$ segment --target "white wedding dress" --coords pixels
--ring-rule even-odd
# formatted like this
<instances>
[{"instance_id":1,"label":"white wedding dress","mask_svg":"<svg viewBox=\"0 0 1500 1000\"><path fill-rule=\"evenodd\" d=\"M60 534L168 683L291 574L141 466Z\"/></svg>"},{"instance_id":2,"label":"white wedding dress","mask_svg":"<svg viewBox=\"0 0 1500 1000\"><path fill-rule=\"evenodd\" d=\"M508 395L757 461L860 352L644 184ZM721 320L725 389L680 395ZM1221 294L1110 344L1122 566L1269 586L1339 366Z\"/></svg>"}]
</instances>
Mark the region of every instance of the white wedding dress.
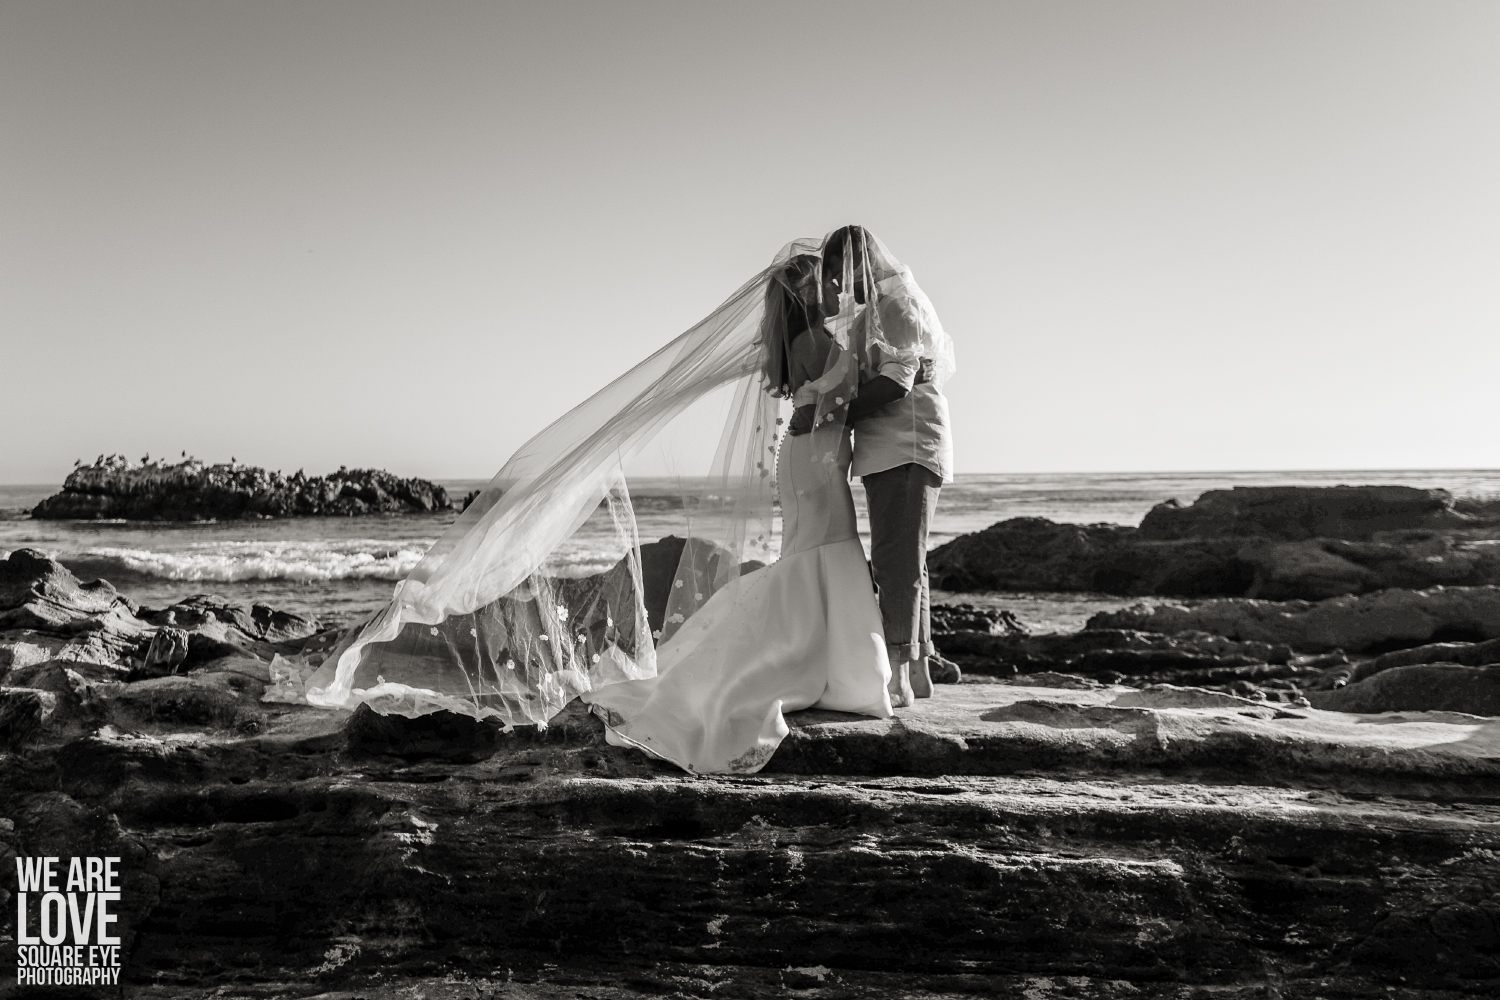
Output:
<instances>
[{"instance_id":1,"label":"white wedding dress","mask_svg":"<svg viewBox=\"0 0 1500 1000\"><path fill-rule=\"evenodd\" d=\"M690 771L752 773L761 770L789 730L783 714L813 707L885 718L893 715L888 689L890 671L878 605L860 540L848 474L852 455L849 429L842 426L836 454L811 434L784 436L777 463L783 524L781 556L775 563L742 576L737 587L717 592L657 650L657 676L605 686L582 696L606 723L606 737L611 744L637 747ZM816 372L821 372L828 348L826 333L809 331L798 339L791 365L802 383L793 400L799 405L817 400Z\"/></svg>"},{"instance_id":2,"label":"white wedding dress","mask_svg":"<svg viewBox=\"0 0 1500 1000\"><path fill-rule=\"evenodd\" d=\"M856 527L850 486L849 407L859 388L858 359L875 346L895 357L906 349L934 359L937 385L953 370L951 344L909 273L871 233L849 226L822 240L795 240L711 313L562 415L516 450L394 590L388 604L347 633L310 676L295 678L310 705L415 717L442 710L510 726L544 726L580 696L604 717L611 742L634 745L695 772L757 772L788 731L784 713L814 707L889 717L889 673L880 616ZM668 505L647 491L635 497L652 505L653 534L684 540L675 568L645 561L626 467L685 427L701 431L702 404L725 407L717 446L706 464L690 452L672 456L675 496ZM891 275L904 276L900 295L924 308L923 344L892 344L879 318ZM603 574L577 576L568 570L578 552L620 554ZM811 421L812 431L776 441L788 402ZM401 427L433 429L429 412L420 406L392 417ZM840 247L837 268L824 268L824 245ZM783 523L779 554L773 526L778 491ZM574 543L604 522L603 535Z\"/></svg>"}]
</instances>

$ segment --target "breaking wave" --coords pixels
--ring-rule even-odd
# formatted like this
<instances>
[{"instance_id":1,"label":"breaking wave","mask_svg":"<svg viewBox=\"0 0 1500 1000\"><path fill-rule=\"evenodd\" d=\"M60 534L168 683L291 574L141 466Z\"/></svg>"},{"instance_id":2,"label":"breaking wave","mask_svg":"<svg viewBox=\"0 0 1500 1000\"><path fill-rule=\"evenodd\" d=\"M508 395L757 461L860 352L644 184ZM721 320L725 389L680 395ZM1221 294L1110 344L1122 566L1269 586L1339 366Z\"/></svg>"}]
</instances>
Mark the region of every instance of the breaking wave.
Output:
<instances>
[{"instance_id":1,"label":"breaking wave","mask_svg":"<svg viewBox=\"0 0 1500 1000\"><path fill-rule=\"evenodd\" d=\"M60 553L58 559L81 578L102 577L118 584L134 579L209 582L280 581L319 583L349 580L394 581L404 579L423 557L430 544L430 540L394 542L367 539L335 541L298 541L210 542L173 550L126 547L98 547L75 553ZM544 571L557 576L584 576L609 570L624 553L601 541L576 539L550 558Z\"/></svg>"},{"instance_id":2,"label":"breaking wave","mask_svg":"<svg viewBox=\"0 0 1500 1000\"><path fill-rule=\"evenodd\" d=\"M211 581L284 580L302 582L318 582L342 580L398 580L404 578L424 555L431 542L396 544L369 539L333 541L273 541L205 543L172 551L119 547L94 548L61 560L77 575L92 574L111 579L138 577L183 581Z\"/></svg>"}]
</instances>

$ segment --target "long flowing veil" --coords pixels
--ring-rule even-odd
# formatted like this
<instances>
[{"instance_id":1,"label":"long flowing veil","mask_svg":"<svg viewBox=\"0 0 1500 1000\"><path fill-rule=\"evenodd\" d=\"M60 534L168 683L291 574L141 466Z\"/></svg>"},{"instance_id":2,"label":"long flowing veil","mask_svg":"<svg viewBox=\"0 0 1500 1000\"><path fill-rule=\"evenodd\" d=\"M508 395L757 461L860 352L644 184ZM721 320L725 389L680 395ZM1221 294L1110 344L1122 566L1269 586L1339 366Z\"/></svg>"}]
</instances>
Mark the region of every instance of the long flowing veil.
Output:
<instances>
[{"instance_id":1,"label":"long flowing veil","mask_svg":"<svg viewBox=\"0 0 1500 1000\"><path fill-rule=\"evenodd\" d=\"M911 276L873 236L857 226L830 235L842 248L837 276L823 273L824 240L795 240L707 317L561 417L520 448L396 588L389 604L348 635L306 683L307 702L332 709L367 704L378 712L414 716L442 709L510 724L544 724L578 695L610 684L654 675L659 643L694 640L682 627L715 593L732 602L741 577L776 559L779 549L774 470L779 438L796 407L811 418L814 445L832 462L844 435L846 410L858 390L860 353L881 340L879 323L853 323L856 312L873 308ZM728 396L728 411L713 458L704 468L679 470L671 502L651 517L658 539L643 539L626 472L628 464L696 403L717 392ZM821 322L834 340L821 377L797 393L775 375L798 328ZM619 560L603 573L574 575L560 557L582 529L609 540ZM950 372L952 351L933 314L930 343L885 345L945 357Z\"/></svg>"}]
</instances>

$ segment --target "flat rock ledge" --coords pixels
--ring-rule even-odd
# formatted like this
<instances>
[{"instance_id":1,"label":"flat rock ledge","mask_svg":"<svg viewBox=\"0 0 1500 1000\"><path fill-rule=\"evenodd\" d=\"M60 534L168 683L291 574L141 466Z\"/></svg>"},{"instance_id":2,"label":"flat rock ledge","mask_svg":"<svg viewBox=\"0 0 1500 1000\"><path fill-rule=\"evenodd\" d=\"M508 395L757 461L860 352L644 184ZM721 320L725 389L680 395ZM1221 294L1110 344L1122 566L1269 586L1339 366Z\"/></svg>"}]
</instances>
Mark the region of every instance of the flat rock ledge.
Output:
<instances>
[{"instance_id":1,"label":"flat rock ledge","mask_svg":"<svg viewBox=\"0 0 1500 1000\"><path fill-rule=\"evenodd\" d=\"M549 995L554 986L608 986L622 995L1005 995L1045 981L1043 996L1326 996L1335 982L1343 995L1478 996L1500 988L1500 720L1450 713L1369 716L1276 707L1201 689L1052 688L977 682L948 687L889 721L805 711L761 775L691 777L602 740L602 726L576 704L545 730L510 731L445 714L414 720L268 704L254 736L217 726L113 726L0 756L0 824L12 853L116 854L125 858L125 930L133 995L307 995L340 989L367 996L382 984L466 984L470 995Z\"/></svg>"},{"instance_id":2,"label":"flat rock ledge","mask_svg":"<svg viewBox=\"0 0 1500 1000\"><path fill-rule=\"evenodd\" d=\"M102 581L83 583L40 553L23 550L0 562L0 867L23 855L121 856L127 994L166 997L637 997L641 996L1450 997L1500 995L1500 641L1467 631L1495 587L1402 592L1425 626L1396 635L1369 625L1394 613L1346 607L1381 595L1308 602L1181 605L1065 635L1030 635L1004 611L958 605L936 611L940 647L963 665L966 679L886 721L812 710L790 716L791 733L758 776L691 776L605 741L601 724L576 703L545 729L509 730L444 713L413 720L284 704L288 657L313 662L336 638L313 621L200 596L160 610L140 608ZM0 886L0 954L13 955L15 909L9 882ZM1322 651L1305 616L1336 619L1344 649ZM1263 636L1234 631L1250 620L1281 624Z\"/></svg>"}]
</instances>

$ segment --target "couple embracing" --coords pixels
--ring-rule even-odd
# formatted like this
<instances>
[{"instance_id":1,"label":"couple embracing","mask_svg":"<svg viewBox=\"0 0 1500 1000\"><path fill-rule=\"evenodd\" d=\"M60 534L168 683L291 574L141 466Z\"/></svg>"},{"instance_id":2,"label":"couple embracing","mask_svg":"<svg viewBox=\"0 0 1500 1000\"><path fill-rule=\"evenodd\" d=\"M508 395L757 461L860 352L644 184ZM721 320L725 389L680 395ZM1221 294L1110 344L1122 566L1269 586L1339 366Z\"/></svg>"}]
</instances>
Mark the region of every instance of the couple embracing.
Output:
<instances>
[{"instance_id":1,"label":"couple embracing","mask_svg":"<svg viewBox=\"0 0 1500 1000\"><path fill-rule=\"evenodd\" d=\"M942 386L954 369L953 348L927 297L904 266L867 229L849 225L818 241L798 241L707 318L525 444L398 588L390 605L349 638L307 684L310 703L413 715L440 709L508 722L544 723L578 696L604 721L610 743L635 746L692 772L758 772L788 732L784 713L812 707L882 717L933 693L925 539L942 484L951 479L951 436ZM650 604L623 459L658 437L666 423L715 390L727 390L730 411L706 485L683 505L687 540L662 608ZM562 579L548 564L585 520L607 508L627 553L611 573L584 581ZM871 522L871 560L867 565L857 530L850 476L862 478ZM780 545L775 547L772 500L780 499Z\"/></svg>"}]
</instances>

